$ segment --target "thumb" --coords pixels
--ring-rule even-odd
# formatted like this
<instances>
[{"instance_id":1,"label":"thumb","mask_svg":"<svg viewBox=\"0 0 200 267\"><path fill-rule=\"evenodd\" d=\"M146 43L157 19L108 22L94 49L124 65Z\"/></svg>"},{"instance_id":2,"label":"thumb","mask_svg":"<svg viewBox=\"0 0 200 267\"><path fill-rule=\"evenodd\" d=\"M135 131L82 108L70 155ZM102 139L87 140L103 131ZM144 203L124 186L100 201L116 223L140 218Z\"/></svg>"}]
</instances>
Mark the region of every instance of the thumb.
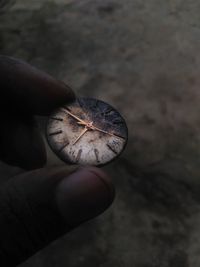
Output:
<instances>
[{"instance_id":1,"label":"thumb","mask_svg":"<svg viewBox=\"0 0 200 267\"><path fill-rule=\"evenodd\" d=\"M109 178L102 170L92 167L78 169L61 167L40 169L17 176L8 181L0 190L0 266L15 266L26 259L49 243L78 225L83 222L96 216L102 212L111 204L114 197L114 190Z\"/></svg>"}]
</instances>

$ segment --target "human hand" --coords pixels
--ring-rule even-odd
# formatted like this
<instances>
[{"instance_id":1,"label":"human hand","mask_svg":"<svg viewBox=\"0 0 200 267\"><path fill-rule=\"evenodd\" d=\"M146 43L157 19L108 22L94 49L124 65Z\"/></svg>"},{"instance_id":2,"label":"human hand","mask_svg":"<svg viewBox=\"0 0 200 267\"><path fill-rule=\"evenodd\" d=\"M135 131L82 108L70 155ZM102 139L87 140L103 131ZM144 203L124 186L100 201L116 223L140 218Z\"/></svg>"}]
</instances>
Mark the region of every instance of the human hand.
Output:
<instances>
[{"instance_id":1,"label":"human hand","mask_svg":"<svg viewBox=\"0 0 200 267\"><path fill-rule=\"evenodd\" d=\"M48 168L44 167L46 160L46 155L45 146L34 119L34 115L48 115L54 108L72 100L76 97L70 88L46 74L21 61L0 55L0 82L1 92L0 105L1 119L0 142L0 159L5 162L11 165L15 165L27 170L27 171L10 179L2 184L0 188L0 266L8 267L17 265L47 245L52 241L69 231L83 222L92 218L103 212L112 203L114 196L114 189L109 177L100 169L93 167L81 168L69 166L55 167Z\"/></svg>"}]
</instances>

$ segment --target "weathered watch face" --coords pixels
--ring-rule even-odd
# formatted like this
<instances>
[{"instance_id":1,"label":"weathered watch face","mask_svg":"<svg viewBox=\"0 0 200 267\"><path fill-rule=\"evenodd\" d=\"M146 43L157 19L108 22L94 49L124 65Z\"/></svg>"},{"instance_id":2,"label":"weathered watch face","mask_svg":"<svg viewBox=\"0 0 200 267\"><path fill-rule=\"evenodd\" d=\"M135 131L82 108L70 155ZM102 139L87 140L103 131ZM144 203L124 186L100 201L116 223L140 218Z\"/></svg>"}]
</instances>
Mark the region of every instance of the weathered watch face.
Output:
<instances>
[{"instance_id":1,"label":"weathered watch face","mask_svg":"<svg viewBox=\"0 0 200 267\"><path fill-rule=\"evenodd\" d=\"M60 108L50 115L47 126L47 139L50 146L60 159L68 163L86 165L103 165L109 162L119 155L123 150L127 142L128 134L126 123L119 113L113 107L102 101L90 98L77 98L75 102L66 105Z\"/></svg>"}]
</instances>

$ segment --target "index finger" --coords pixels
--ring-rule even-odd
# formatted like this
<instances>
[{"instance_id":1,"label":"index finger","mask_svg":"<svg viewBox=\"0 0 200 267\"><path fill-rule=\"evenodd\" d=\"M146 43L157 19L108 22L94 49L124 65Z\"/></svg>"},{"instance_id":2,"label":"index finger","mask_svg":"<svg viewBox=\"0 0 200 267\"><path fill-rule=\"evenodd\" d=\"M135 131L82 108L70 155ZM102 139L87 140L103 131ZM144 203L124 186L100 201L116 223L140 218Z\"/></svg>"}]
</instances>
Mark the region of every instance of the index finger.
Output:
<instances>
[{"instance_id":1,"label":"index finger","mask_svg":"<svg viewBox=\"0 0 200 267\"><path fill-rule=\"evenodd\" d=\"M63 104L74 100L75 95L71 88L62 82L55 79L43 71L39 70L25 62L17 59L5 56L0 56L0 106L8 109L22 112L26 112L37 115L46 115L50 112L56 107Z\"/></svg>"}]
</instances>

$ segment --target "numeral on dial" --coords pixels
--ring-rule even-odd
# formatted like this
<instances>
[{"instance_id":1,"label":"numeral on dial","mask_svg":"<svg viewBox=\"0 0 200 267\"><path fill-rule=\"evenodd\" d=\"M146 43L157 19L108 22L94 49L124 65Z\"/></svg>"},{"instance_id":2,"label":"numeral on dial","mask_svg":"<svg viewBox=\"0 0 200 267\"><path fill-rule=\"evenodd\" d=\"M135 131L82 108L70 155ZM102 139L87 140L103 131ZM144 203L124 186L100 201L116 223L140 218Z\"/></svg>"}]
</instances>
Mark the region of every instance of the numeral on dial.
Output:
<instances>
[{"instance_id":1,"label":"numeral on dial","mask_svg":"<svg viewBox=\"0 0 200 267\"><path fill-rule=\"evenodd\" d=\"M121 119L117 118L113 120L112 123L115 124L123 124L124 123Z\"/></svg>"},{"instance_id":2,"label":"numeral on dial","mask_svg":"<svg viewBox=\"0 0 200 267\"><path fill-rule=\"evenodd\" d=\"M68 144L69 146L69 141L67 139L65 143L60 149L59 152L61 152Z\"/></svg>"},{"instance_id":3,"label":"numeral on dial","mask_svg":"<svg viewBox=\"0 0 200 267\"><path fill-rule=\"evenodd\" d=\"M115 148L112 144L107 144L107 146L113 153L117 155L118 153Z\"/></svg>"},{"instance_id":4,"label":"numeral on dial","mask_svg":"<svg viewBox=\"0 0 200 267\"><path fill-rule=\"evenodd\" d=\"M49 136L60 134L62 133L62 130L58 130L58 131L50 133L49 132Z\"/></svg>"},{"instance_id":5,"label":"numeral on dial","mask_svg":"<svg viewBox=\"0 0 200 267\"><path fill-rule=\"evenodd\" d=\"M80 159L82 153L82 149L79 149L78 153L76 157L76 161L77 163Z\"/></svg>"},{"instance_id":6,"label":"numeral on dial","mask_svg":"<svg viewBox=\"0 0 200 267\"><path fill-rule=\"evenodd\" d=\"M63 119L61 118L55 117L51 117L50 119L59 121L63 121Z\"/></svg>"},{"instance_id":7,"label":"numeral on dial","mask_svg":"<svg viewBox=\"0 0 200 267\"><path fill-rule=\"evenodd\" d=\"M94 151L97 163L99 163L100 162L99 157L99 150L98 149L94 149Z\"/></svg>"},{"instance_id":8,"label":"numeral on dial","mask_svg":"<svg viewBox=\"0 0 200 267\"><path fill-rule=\"evenodd\" d=\"M113 111L114 110L110 107L109 107L105 110L104 114L107 115Z\"/></svg>"}]
</instances>

